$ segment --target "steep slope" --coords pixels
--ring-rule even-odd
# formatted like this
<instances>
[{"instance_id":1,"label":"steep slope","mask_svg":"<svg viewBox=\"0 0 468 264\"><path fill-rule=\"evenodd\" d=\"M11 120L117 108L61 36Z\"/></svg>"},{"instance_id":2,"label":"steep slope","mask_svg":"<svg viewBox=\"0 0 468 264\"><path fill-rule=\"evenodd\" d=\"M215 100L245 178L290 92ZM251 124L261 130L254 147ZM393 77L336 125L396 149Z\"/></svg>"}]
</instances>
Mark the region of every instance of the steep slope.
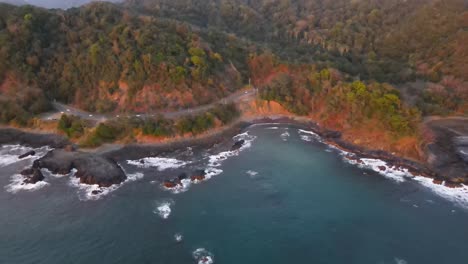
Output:
<instances>
[{"instance_id":1,"label":"steep slope","mask_svg":"<svg viewBox=\"0 0 468 264\"><path fill-rule=\"evenodd\" d=\"M65 11L51 11L29 7L0 6L0 59L5 62L0 67L0 75L3 80L13 79L24 85L41 89L48 98L74 104L87 110L103 112L114 111L130 111L169 110L209 103L234 91L247 81L246 64L247 54L246 47L238 39L221 34L196 32L182 23L138 15L111 4L93 3L78 9L72 9Z\"/></svg>"},{"instance_id":2,"label":"steep slope","mask_svg":"<svg viewBox=\"0 0 468 264\"><path fill-rule=\"evenodd\" d=\"M127 0L125 4L140 11L159 16L176 18L203 27L214 27L267 45L284 58L307 62L322 62L363 78L368 78L394 82L411 80L419 75L433 79L442 74L453 74L456 78L466 79L466 73L460 71L467 58L465 53L460 51L466 32L467 16L467 1L461 0L384 0L336 0L332 1L314 0L260 0L256 1L242 0L229 1L217 0L196 1L188 0ZM444 49L455 58L449 62L444 55L433 51ZM420 70L428 63L431 71ZM441 65L436 64L441 61L446 62Z\"/></svg>"}]
</instances>

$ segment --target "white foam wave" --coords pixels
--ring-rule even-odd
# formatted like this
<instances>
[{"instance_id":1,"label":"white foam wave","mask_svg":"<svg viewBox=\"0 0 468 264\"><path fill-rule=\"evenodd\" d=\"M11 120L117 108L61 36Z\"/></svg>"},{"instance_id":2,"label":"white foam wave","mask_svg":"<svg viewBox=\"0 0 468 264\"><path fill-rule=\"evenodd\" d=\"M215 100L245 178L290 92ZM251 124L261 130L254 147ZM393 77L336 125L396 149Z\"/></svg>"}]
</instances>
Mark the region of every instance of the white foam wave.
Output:
<instances>
[{"instance_id":1,"label":"white foam wave","mask_svg":"<svg viewBox=\"0 0 468 264\"><path fill-rule=\"evenodd\" d=\"M183 235L179 233L176 233L174 236L175 241L179 243L180 242L183 240Z\"/></svg>"},{"instance_id":2,"label":"white foam wave","mask_svg":"<svg viewBox=\"0 0 468 264\"><path fill-rule=\"evenodd\" d=\"M456 204L465 208L468 208L468 186L464 185L458 188L451 188L444 185L434 184L433 179L420 176L417 176L412 179L428 188L436 194Z\"/></svg>"},{"instance_id":3,"label":"white foam wave","mask_svg":"<svg viewBox=\"0 0 468 264\"><path fill-rule=\"evenodd\" d=\"M0 167L4 167L14 163L18 162L19 160L17 155L13 155L5 154L1 156L0 157Z\"/></svg>"},{"instance_id":4,"label":"white foam wave","mask_svg":"<svg viewBox=\"0 0 468 264\"><path fill-rule=\"evenodd\" d=\"M311 142L313 139L311 136L305 135L300 135L300 138L304 141Z\"/></svg>"},{"instance_id":5,"label":"white foam wave","mask_svg":"<svg viewBox=\"0 0 468 264\"><path fill-rule=\"evenodd\" d=\"M246 172L249 176L254 177L259 174L258 173L258 172L251 170L249 170Z\"/></svg>"},{"instance_id":6,"label":"white foam wave","mask_svg":"<svg viewBox=\"0 0 468 264\"><path fill-rule=\"evenodd\" d=\"M399 183L404 182L407 180L413 180L430 189L433 193L462 207L468 208L468 186L464 185L457 188L452 188L448 187L443 184L437 184L433 183L433 179L418 175L414 175L408 171L408 169L400 167L390 166L383 160L375 159L362 158L360 163L353 159L349 159L346 157L352 154L341 150L344 155L344 160L351 164L357 165L358 167L363 168L370 169L377 172L382 175ZM381 170L384 166L386 170Z\"/></svg>"},{"instance_id":7,"label":"white foam wave","mask_svg":"<svg viewBox=\"0 0 468 264\"><path fill-rule=\"evenodd\" d=\"M268 127L264 129L272 130L276 130L280 128L278 127Z\"/></svg>"},{"instance_id":8,"label":"white foam wave","mask_svg":"<svg viewBox=\"0 0 468 264\"><path fill-rule=\"evenodd\" d=\"M238 150L228 151L221 152L215 155L212 155L208 157L208 168L210 169L215 168L221 166L221 163L229 158L229 157L236 156L242 151L252 146L252 143L256 137L254 136L249 135L248 132L244 132L246 133L239 134L232 138L237 141L240 140L244 140L243 144ZM215 173L217 176L216 172Z\"/></svg>"},{"instance_id":9,"label":"white foam wave","mask_svg":"<svg viewBox=\"0 0 468 264\"><path fill-rule=\"evenodd\" d=\"M214 255L210 252L204 248L198 248L192 253L193 257L197 262L199 264L210 264L214 263Z\"/></svg>"},{"instance_id":10,"label":"white foam wave","mask_svg":"<svg viewBox=\"0 0 468 264\"><path fill-rule=\"evenodd\" d=\"M40 148L34 148L18 145L2 145L0 148L0 168L22 161L32 161L42 157L48 152L53 149L47 146L44 146ZM26 157L22 159L19 159L19 156L30 151L35 151L35 154Z\"/></svg>"},{"instance_id":11,"label":"white foam wave","mask_svg":"<svg viewBox=\"0 0 468 264\"><path fill-rule=\"evenodd\" d=\"M174 203L174 201L172 200L166 200L168 201L157 202L155 210L153 211L154 213L159 215L162 219L168 219L171 213L172 212L171 207Z\"/></svg>"},{"instance_id":12,"label":"white foam wave","mask_svg":"<svg viewBox=\"0 0 468 264\"><path fill-rule=\"evenodd\" d=\"M377 159L364 158L360 159L361 162L351 159L345 157L344 160L346 160L348 163L356 165L361 168L374 170L384 177L391 179L399 183L401 182L405 182L407 178L413 178L414 176L405 168L397 168L393 166L389 166L385 161Z\"/></svg>"},{"instance_id":13,"label":"white foam wave","mask_svg":"<svg viewBox=\"0 0 468 264\"><path fill-rule=\"evenodd\" d=\"M183 167L188 164L190 163L188 162L187 162L172 158L158 157L148 157L140 160L127 160L127 163L138 167L145 168L155 167L156 168L160 171L164 171L164 170Z\"/></svg>"},{"instance_id":14,"label":"white foam wave","mask_svg":"<svg viewBox=\"0 0 468 264\"><path fill-rule=\"evenodd\" d=\"M51 171L46 168L42 168L41 171L43 174L45 178L51 177L54 178L62 178L69 175L70 174L55 174L51 172ZM74 168L73 170L75 170Z\"/></svg>"},{"instance_id":15,"label":"white foam wave","mask_svg":"<svg viewBox=\"0 0 468 264\"><path fill-rule=\"evenodd\" d=\"M79 199L83 201L94 200L98 200L103 197L116 190L121 186L121 184L117 185L113 185L109 187L99 187L99 185L92 185L80 183L80 179L72 175L69 184L73 187L77 188L78 190L78 195Z\"/></svg>"},{"instance_id":16,"label":"white foam wave","mask_svg":"<svg viewBox=\"0 0 468 264\"><path fill-rule=\"evenodd\" d=\"M41 189L46 186L50 184L49 183L45 181L40 181L34 184L30 183L24 183L24 181L25 177L20 174L16 174L11 177L10 184L9 183L6 187L5 185L6 192L7 191L11 193L16 193L20 191L32 191L36 190Z\"/></svg>"},{"instance_id":17,"label":"white foam wave","mask_svg":"<svg viewBox=\"0 0 468 264\"><path fill-rule=\"evenodd\" d=\"M144 174L139 172L135 172L137 173L127 174L126 173L127 180L125 181L135 181L143 178L144 176Z\"/></svg>"},{"instance_id":18,"label":"white foam wave","mask_svg":"<svg viewBox=\"0 0 468 264\"><path fill-rule=\"evenodd\" d=\"M191 184L196 184L201 182L206 181L217 175L221 174L224 170L219 169L223 161L227 160L229 157L236 156L242 151L250 147L251 147L253 141L256 137L248 134L248 132L244 132L246 133L239 134L233 137L234 141L244 140L243 144L238 150L226 151L213 155L207 157L208 162L205 171L205 176L203 180L197 180L193 181L190 179L184 179L178 184L172 188L168 188L164 187L164 189L169 190L175 194L186 192L190 188ZM182 161L176 164L184 164L182 165L189 164ZM176 163L173 159L172 164Z\"/></svg>"},{"instance_id":19,"label":"white foam wave","mask_svg":"<svg viewBox=\"0 0 468 264\"><path fill-rule=\"evenodd\" d=\"M315 139L316 140L320 142L323 142L322 138L316 133L312 131L300 129L298 129L298 133L301 139L309 142Z\"/></svg>"},{"instance_id":20,"label":"white foam wave","mask_svg":"<svg viewBox=\"0 0 468 264\"><path fill-rule=\"evenodd\" d=\"M175 187L171 188L163 187L167 190L170 190L172 193L177 194L182 193L188 191L192 183L191 179L182 179L180 182L180 184L177 184ZM198 181L194 181L194 183L198 183Z\"/></svg>"},{"instance_id":21,"label":"white foam wave","mask_svg":"<svg viewBox=\"0 0 468 264\"><path fill-rule=\"evenodd\" d=\"M290 135L287 131L283 133L279 136L281 137L283 141L287 141L287 140L290 136Z\"/></svg>"},{"instance_id":22,"label":"white foam wave","mask_svg":"<svg viewBox=\"0 0 468 264\"><path fill-rule=\"evenodd\" d=\"M67 175L70 177L69 185L78 189L78 195L79 199L83 201L94 200L98 200L103 197L120 188L124 184L128 182L136 181L143 178L144 174L139 172L133 173L128 173L121 167L125 174L127 178L125 181L119 184L115 184L108 187L101 187L97 184L93 185L85 184L81 183L79 178L75 177L76 169L72 169L71 173Z\"/></svg>"}]
</instances>

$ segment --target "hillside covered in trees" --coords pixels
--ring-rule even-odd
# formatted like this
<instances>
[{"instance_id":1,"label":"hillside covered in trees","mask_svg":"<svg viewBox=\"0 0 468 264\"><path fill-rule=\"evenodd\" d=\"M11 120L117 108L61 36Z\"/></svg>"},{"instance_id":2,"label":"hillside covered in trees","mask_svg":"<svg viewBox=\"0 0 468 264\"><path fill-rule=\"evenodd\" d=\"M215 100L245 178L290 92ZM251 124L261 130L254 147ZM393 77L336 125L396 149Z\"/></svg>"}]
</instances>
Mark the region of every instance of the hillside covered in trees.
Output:
<instances>
[{"instance_id":1,"label":"hillside covered in trees","mask_svg":"<svg viewBox=\"0 0 468 264\"><path fill-rule=\"evenodd\" d=\"M99 2L65 10L50 10L29 6L0 5L0 122L24 124L34 115L50 109L50 102L55 100L95 112L141 112L182 109L214 102L252 82L260 88L262 98L277 101L293 112L301 114L326 110L331 113L351 113L354 119L360 119L375 110L375 115L389 115L387 107L393 106L395 115L386 117L394 130L410 131L416 115L466 113L468 97L468 19L467 2L463 0L294 0L127 0L120 4Z\"/></svg>"}]
</instances>

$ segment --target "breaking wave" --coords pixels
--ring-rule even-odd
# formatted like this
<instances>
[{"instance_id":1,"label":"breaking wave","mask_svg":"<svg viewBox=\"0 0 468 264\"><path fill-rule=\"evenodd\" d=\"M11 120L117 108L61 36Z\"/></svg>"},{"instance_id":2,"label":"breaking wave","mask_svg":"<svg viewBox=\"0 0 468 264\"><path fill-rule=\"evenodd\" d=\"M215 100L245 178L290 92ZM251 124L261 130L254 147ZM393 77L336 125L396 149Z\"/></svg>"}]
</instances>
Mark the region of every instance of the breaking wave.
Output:
<instances>
[{"instance_id":1,"label":"breaking wave","mask_svg":"<svg viewBox=\"0 0 468 264\"><path fill-rule=\"evenodd\" d=\"M154 211L153 212L158 215L163 219L168 219L172 211L171 208L172 205L173 207L174 201L172 200L164 200L166 201L158 202L156 203L156 207Z\"/></svg>"},{"instance_id":2,"label":"breaking wave","mask_svg":"<svg viewBox=\"0 0 468 264\"><path fill-rule=\"evenodd\" d=\"M24 183L24 176L20 174L16 174L11 177L10 182L11 183L6 186L5 187L6 191L10 192L11 193L16 193L19 191L32 191L36 190L41 189L46 186L50 184L49 183L45 181L40 181L36 183L32 184L33 183Z\"/></svg>"},{"instance_id":3,"label":"breaking wave","mask_svg":"<svg viewBox=\"0 0 468 264\"><path fill-rule=\"evenodd\" d=\"M0 148L0 168L22 161L26 160L31 161L41 158L43 156L52 149L50 147L46 146L39 148L32 148L24 146L18 145L2 145ZM35 151L35 154L24 158L19 160L19 156L30 151Z\"/></svg>"},{"instance_id":4,"label":"breaking wave","mask_svg":"<svg viewBox=\"0 0 468 264\"><path fill-rule=\"evenodd\" d=\"M210 264L214 263L214 255L210 252L204 248L197 248L192 254L193 258L197 261L198 264Z\"/></svg>"},{"instance_id":5,"label":"breaking wave","mask_svg":"<svg viewBox=\"0 0 468 264\"><path fill-rule=\"evenodd\" d=\"M138 160L127 160L127 163L141 168L157 168L157 170L162 171L169 169L171 169L180 168L185 166L191 162L187 162L172 158L158 157L148 157Z\"/></svg>"},{"instance_id":6,"label":"breaking wave","mask_svg":"<svg viewBox=\"0 0 468 264\"><path fill-rule=\"evenodd\" d=\"M139 172L133 173L127 173L124 169L124 172L127 178L125 181L119 184L115 184L108 187L101 187L98 185L93 185L85 184L81 183L79 178L75 177L76 170L74 168L68 176L70 177L69 185L78 189L78 195L79 199L83 201L94 200L98 200L103 197L118 189L126 183L138 180L143 178L144 174Z\"/></svg>"}]
</instances>

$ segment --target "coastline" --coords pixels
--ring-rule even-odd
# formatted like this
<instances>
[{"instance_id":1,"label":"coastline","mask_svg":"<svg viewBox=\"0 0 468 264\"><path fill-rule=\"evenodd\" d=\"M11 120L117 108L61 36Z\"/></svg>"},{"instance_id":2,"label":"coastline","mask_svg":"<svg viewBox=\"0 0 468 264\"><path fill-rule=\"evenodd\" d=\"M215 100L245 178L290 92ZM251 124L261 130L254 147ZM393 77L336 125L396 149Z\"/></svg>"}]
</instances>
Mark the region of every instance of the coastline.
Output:
<instances>
[{"instance_id":1,"label":"coastline","mask_svg":"<svg viewBox=\"0 0 468 264\"><path fill-rule=\"evenodd\" d=\"M289 115L272 115L256 116L248 118L241 118L220 130L208 133L195 137L170 140L160 143L109 144L93 149L75 149L75 147L69 140L62 136L57 134L46 134L30 132L26 132L15 128L0 128L0 144L21 144L35 147L47 145L53 148L61 149L65 148L78 154L86 152L92 155L99 156L112 161L127 159L137 160L141 158L162 155L180 149L189 147L196 148L209 148L216 144L226 142L236 135L247 129L252 125L273 123L298 126L298 128L311 131L321 137L324 143L331 146L351 154L348 158L360 163L362 159L378 159L384 161L391 167L403 168L408 170L411 174L421 176L432 179L434 184L444 184L448 187L460 187L468 182L457 182L446 176L438 173L425 164L397 156L385 151L368 149L346 141L342 139L341 132L327 129L318 125L309 118L305 117L297 117Z\"/></svg>"}]
</instances>

